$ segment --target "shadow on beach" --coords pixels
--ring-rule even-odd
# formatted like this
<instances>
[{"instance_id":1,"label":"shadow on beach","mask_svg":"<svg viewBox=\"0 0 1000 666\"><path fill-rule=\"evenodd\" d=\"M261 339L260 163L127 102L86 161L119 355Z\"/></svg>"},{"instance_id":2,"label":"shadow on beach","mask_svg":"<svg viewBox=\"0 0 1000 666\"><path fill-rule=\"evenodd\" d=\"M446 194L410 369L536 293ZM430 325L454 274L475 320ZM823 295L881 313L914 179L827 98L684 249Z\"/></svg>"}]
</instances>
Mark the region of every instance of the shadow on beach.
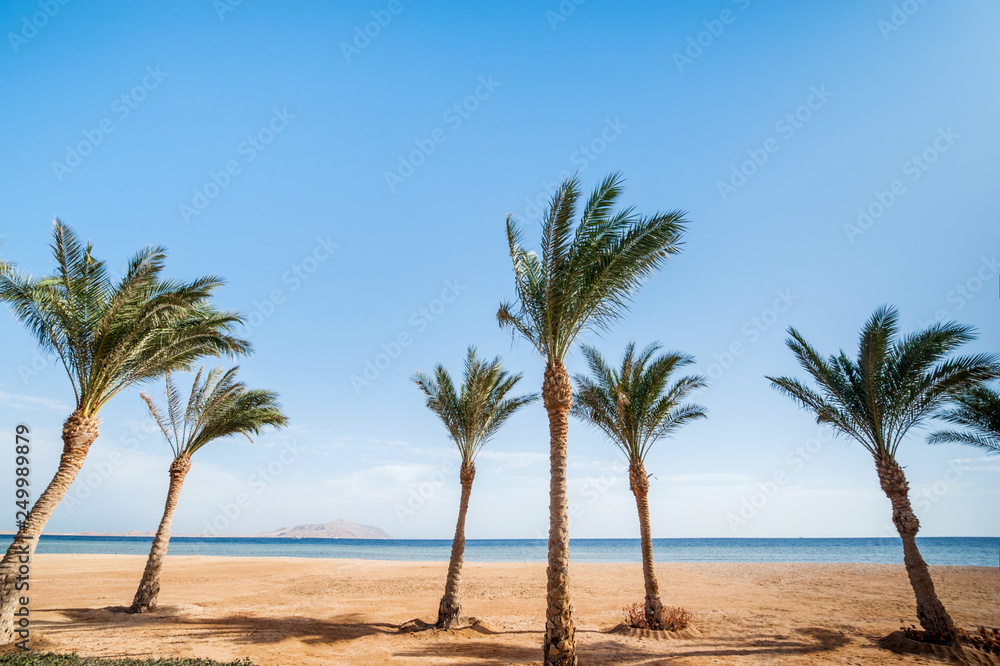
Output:
<instances>
[{"instance_id":1,"label":"shadow on beach","mask_svg":"<svg viewBox=\"0 0 1000 666\"><path fill-rule=\"evenodd\" d=\"M222 617L196 616L181 613L184 609L169 606L159 608L154 613L127 614L124 607L117 606L98 609L51 609L71 619L74 627L94 630L120 628L144 628L169 627L172 635L183 638L196 638L208 631L214 636L237 644L259 644L276 643L289 638L312 644L334 643L352 640L375 634L396 634L397 624L362 622L358 614L348 614L329 619L319 619L300 616L271 617L236 614ZM67 626L61 622L38 622L37 626L45 632L57 633ZM189 633L184 633L181 627L189 629Z\"/></svg>"},{"instance_id":2,"label":"shadow on beach","mask_svg":"<svg viewBox=\"0 0 1000 666\"><path fill-rule=\"evenodd\" d=\"M365 621L360 614L347 614L327 619L317 619L300 616L272 617L237 614L220 617L190 614L188 606L166 606L153 613L133 615L124 612L124 607L109 607L97 609L51 609L73 621L71 625L58 621L38 622L38 628L45 634L54 636L72 627L72 631L93 630L166 629L174 639L196 640L209 634L232 644L247 645L275 644L290 638L311 645L344 643L369 636L383 635L399 639L405 636L394 623ZM669 640L669 648L656 638L640 638L610 635L605 631L578 629L578 654L588 663L629 664L665 663L695 658L789 656L835 651L851 643L851 638L842 631L818 627L795 629L794 634L750 633L741 637L703 636L693 639ZM416 660L425 659L430 663L467 659L476 664L534 663L540 660L542 631L503 630L473 636L467 628L449 632L412 634L414 642L389 650L394 657Z\"/></svg>"}]
</instances>

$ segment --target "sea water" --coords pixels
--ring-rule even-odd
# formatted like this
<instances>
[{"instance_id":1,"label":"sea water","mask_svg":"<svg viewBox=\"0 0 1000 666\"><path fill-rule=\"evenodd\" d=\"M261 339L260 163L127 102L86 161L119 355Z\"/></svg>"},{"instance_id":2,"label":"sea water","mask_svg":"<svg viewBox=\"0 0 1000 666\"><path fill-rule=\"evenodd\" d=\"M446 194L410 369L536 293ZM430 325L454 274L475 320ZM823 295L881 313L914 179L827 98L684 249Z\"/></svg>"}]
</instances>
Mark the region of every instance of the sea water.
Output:
<instances>
[{"instance_id":1,"label":"sea water","mask_svg":"<svg viewBox=\"0 0 1000 666\"><path fill-rule=\"evenodd\" d=\"M714 562L747 563L808 562L819 563L903 563L902 544L897 538L684 538L680 539L653 539L653 557L655 562ZM307 538L297 539L277 538L179 537L170 539L169 555L335 558L410 561L446 561L450 558L451 539L392 539L386 540ZM917 537L917 544L928 564L1000 567L1000 537ZM64 536L42 535L37 553L123 554L147 555L153 537ZM465 560L471 562L541 562L546 560L546 541L542 539L520 539L508 540L470 539L466 541ZM639 539L571 539L570 559L575 562L641 562Z\"/></svg>"}]
</instances>

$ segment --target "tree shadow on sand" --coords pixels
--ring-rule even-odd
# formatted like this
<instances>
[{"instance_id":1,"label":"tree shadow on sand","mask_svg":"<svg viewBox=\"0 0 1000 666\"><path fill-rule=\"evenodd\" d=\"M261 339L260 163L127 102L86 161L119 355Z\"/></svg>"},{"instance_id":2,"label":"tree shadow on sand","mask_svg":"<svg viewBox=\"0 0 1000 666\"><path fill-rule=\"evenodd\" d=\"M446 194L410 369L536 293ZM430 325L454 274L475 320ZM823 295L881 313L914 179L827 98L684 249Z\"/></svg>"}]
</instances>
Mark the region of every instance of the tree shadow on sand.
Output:
<instances>
[{"instance_id":1,"label":"tree shadow on sand","mask_svg":"<svg viewBox=\"0 0 1000 666\"><path fill-rule=\"evenodd\" d=\"M729 638L706 636L688 640L672 641L660 651L650 649L661 641L642 638L626 640L607 639L597 642L579 641L578 652L581 656L598 663L619 663L636 665L650 663L664 663L677 659L688 659L694 657L718 657L733 656L756 657L767 655L785 655L806 654L836 650L849 644L851 639L842 632L825 628L812 627L796 630L797 637L778 634L760 634ZM578 634L600 634L607 636L605 632L578 630Z\"/></svg>"},{"instance_id":2,"label":"tree shadow on sand","mask_svg":"<svg viewBox=\"0 0 1000 666\"><path fill-rule=\"evenodd\" d=\"M152 613L127 614L122 607L110 607L99 609L52 609L72 619L72 629L152 628L159 626L168 628L173 636L193 638L204 635L204 631L211 631L214 636L240 644L257 644L276 643L288 638L294 638L308 644L338 643L380 633L395 634L398 626L388 623L364 622L358 614L347 614L324 619L296 616L273 617L238 614L220 617L189 615L182 609L167 606ZM36 621L37 628L55 633L68 628L65 623L53 621ZM191 633L185 633L178 628L184 628Z\"/></svg>"},{"instance_id":3,"label":"tree shadow on sand","mask_svg":"<svg viewBox=\"0 0 1000 666\"><path fill-rule=\"evenodd\" d=\"M625 664L633 666L668 663L675 660L686 660L692 657L716 657L729 656L760 657L766 655L783 655L806 654L835 650L850 643L850 639L842 632L823 628L805 628L797 631L801 638L779 635L760 635L729 639L702 638L682 643L671 642L667 648L660 641L641 639L609 639L592 642L588 638L593 635L608 636L603 632L592 630L578 630L577 652L582 662L601 664ZM468 659L470 663L491 665L539 661L541 657L541 641L542 631L517 633L538 633L538 645L512 645L487 640L425 640L409 649L397 651L393 655L400 658L423 658L432 663L449 660ZM500 631L501 635L514 632Z\"/></svg>"},{"instance_id":4,"label":"tree shadow on sand","mask_svg":"<svg viewBox=\"0 0 1000 666\"><path fill-rule=\"evenodd\" d=\"M197 640L209 632L215 637L236 644L248 645L276 643L288 639L296 639L306 644L335 644L378 634L401 636L398 624L365 621L360 614L347 614L321 619L299 616L274 617L239 614L217 617L196 606L167 606L147 614L126 614L121 607L93 609L51 609L73 621L36 620L35 627L43 634L56 635L65 631L151 629L161 627L173 638ZM671 641L668 649L659 641L626 637L617 638L598 630L578 630L578 654L588 662L638 665L701 657L788 655L816 653L836 650L852 642L845 633L827 628L810 627L795 630L794 634L751 634L734 637L703 636L692 640ZM400 658L423 658L432 663L453 659L488 665L538 661L541 656L541 631L509 631L501 629L494 633L473 635L463 630L462 635L451 636L445 631L439 636L424 632L414 635L414 643L393 653ZM521 634L517 644L502 641L509 634ZM537 634L537 641L528 638L528 634Z\"/></svg>"},{"instance_id":5,"label":"tree shadow on sand","mask_svg":"<svg viewBox=\"0 0 1000 666\"><path fill-rule=\"evenodd\" d=\"M393 656L399 658L421 658L427 660L427 663L438 663L446 660L467 659L470 664L481 664L485 666L540 661L542 656L541 639L541 632L537 646L512 645L489 640L423 641L409 649L394 651Z\"/></svg>"}]
</instances>

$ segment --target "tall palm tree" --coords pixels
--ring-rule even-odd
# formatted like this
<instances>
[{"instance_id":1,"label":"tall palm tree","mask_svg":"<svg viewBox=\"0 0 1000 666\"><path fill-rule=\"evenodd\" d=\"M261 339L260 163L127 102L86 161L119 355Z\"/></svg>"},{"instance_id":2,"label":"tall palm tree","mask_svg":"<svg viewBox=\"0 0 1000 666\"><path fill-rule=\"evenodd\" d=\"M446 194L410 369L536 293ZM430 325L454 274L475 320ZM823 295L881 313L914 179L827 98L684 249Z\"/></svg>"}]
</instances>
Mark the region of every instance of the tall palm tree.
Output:
<instances>
[{"instance_id":1,"label":"tall palm tree","mask_svg":"<svg viewBox=\"0 0 1000 666\"><path fill-rule=\"evenodd\" d=\"M830 425L838 433L855 439L873 456L881 487L892 504L894 524L902 540L905 566L916 598L918 620L928 634L952 643L957 641L954 624L935 591L928 567L919 552L915 538L920 526L908 498L908 485L903 469L896 460L897 450L911 428L919 427L954 396L999 374L998 357L990 355L948 356L954 349L975 338L971 327L950 323L937 324L903 337L898 337L898 311L888 305L876 310L861 331L857 361L842 351L825 359L792 327L787 344L800 364L819 385L815 389L789 377L768 377L773 386L816 415L817 423Z\"/></svg>"},{"instance_id":2,"label":"tall palm tree","mask_svg":"<svg viewBox=\"0 0 1000 666\"><path fill-rule=\"evenodd\" d=\"M602 431L622 452L628 460L630 488L635 497L639 519L645 588L645 615L648 626L655 629L663 629L662 605L653 566L648 499L649 479L644 464L645 458L653 444L661 438L672 435L686 423L706 416L703 406L682 402L694 391L707 386L704 376L685 376L671 383L673 372L694 362L693 357L675 352L666 353L654 358L661 345L653 343L637 355L633 341L626 346L619 369L609 367L598 351L589 345L581 347L592 376L575 376L577 388L571 413L577 417Z\"/></svg>"},{"instance_id":3,"label":"tall palm tree","mask_svg":"<svg viewBox=\"0 0 1000 666\"><path fill-rule=\"evenodd\" d=\"M621 192L621 176L613 173L596 187L585 206L578 224L574 222L579 196L579 181L575 178L565 181L554 194L542 225L541 257L523 247L521 232L511 215L506 220L508 247L514 270L516 302L502 302L497 315L500 326L526 338L546 361L542 398L549 417L550 449L550 525L548 549L546 631L543 648L545 666L576 664L575 637L568 583L569 545L566 470L568 418L572 404L572 384L563 360L579 334L590 329L606 329L626 311L631 297L646 279L671 256L680 252L680 239L686 226L682 211L640 216L631 207L614 210Z\"/></svg>"},{"instance_id":4,"label":"tall palm tree","mask_svg":"<svg viewBox=\"0 0 1000 666\"><path fill-rule=\"evenodd\" d=\"M927 440L931 443L963 443L981 447L994 454L1000 454L1000 393L986 386L978 386L956 397L957 406L938 415L950 423L971 429L966 431L952 430L937 431Z\"/></svg>"},{"instance_id":5,"label":"tall palm tree","mask_svg":"<svg viewBox=\"0 0 1000 666\"><path fill-rule=\"evenodd\" d=\"M461 610L460 589L465 540L465 525L469 499L475 475L475 459L480 450L518 409L537 400L537 394L506 397L521 379L521 374L511 375L503 369L500 356L488 362L477 358L475 347L470 346L466 357L463 383L457 392L449 373L441 364L435 366L433 377L417 372L412 378L426 396L426 406L440 418L458 448L461 457L460 480L462 490L445 591L439 605L437 628L448 629L458 620Z\"/></svg>"},{"instance_id":6,"label":"tall palm tree","mask_svg":"<svg viewBox=\"0 0 1000 666\"><path fill-rule=\"evenodd\" d=\"M32 555L43 528L75 478L99 432L101 407L126 388L163 375L167 371L185 369L200 356L248 354L251 345L229 334L242 319L235 313L216 310L209 302L213 291L223 283L219 277L204 277L187 283L160 279L167 254L161 247L144 248L130 261L120 282L113 282L103 262L93 257L91 244L84 246L67 226L55 220L52 247L57 266L53 275L36 278L9 268L0 275L0 300L8 302L16 319L23 323L45 351L51 351L60 359L74 389L75 409L62 426L63 452L55 476L36 501L0 565L0 645L15 639L13 619L18 558Z\"/></svg>"},{"instance_id":7,"label":"tall palm tree","mask_svg":"<svg viewBox=\"0 0 1000 666\"><path fill-rule=\"evenodd\" d=\"M170 480L164 512L152 545L142 577L129 612L140 613L155 610L160 589L160 576L170 537L172 521L184 480L191 466L190 458L199 449L220 438L242 434L252 441L251 435L258 435L265 426L282 427L288 423L278 403L276 393L259 389L248 389L244 383L236 381L238 366L226 371L218 367L211 370L202 381L203 367L195 376L186 407L182 407L181 395L170 373L166 377L166 410L161 410L149 395L142 392L141 396L174 454L169 470Z\"/></svg>"}]
</instances>

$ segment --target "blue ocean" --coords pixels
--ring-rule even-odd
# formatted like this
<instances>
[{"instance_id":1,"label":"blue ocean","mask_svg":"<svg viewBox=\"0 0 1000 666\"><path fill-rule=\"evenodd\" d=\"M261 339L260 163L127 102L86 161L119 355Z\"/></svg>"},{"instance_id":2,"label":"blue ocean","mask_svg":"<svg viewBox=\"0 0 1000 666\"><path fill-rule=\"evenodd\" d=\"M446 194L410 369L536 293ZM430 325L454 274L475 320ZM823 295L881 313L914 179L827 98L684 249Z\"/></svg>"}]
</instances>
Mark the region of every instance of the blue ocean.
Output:
<instances>
[{"instance_id":1,"label":"blue ocean","mask_svg":"<svg viewBox=\"0 0 1000 666\"><path fill-rule=\"evenodd\" d=\"M690 539L653 539L654 561L661 562L773 563L783 562L903 564L901 541L897 538L690 538ZM196 537L175 537L170 540L169 555L332 558L415 561L448 561L452 542L447 539L420 540L312 539ZM917 537L918 545L925 560L932 565L1000 567L1000 537ZM38 553L58 553L147 555L153 537L43 536L39 539ZM546 560L546 541L538 539L510 540L471 539L466 541L465 560L472 562L541 562ZM571 560L577 562L641 562L639 539L572 539Z\"/></svg>"}]
</instances>

